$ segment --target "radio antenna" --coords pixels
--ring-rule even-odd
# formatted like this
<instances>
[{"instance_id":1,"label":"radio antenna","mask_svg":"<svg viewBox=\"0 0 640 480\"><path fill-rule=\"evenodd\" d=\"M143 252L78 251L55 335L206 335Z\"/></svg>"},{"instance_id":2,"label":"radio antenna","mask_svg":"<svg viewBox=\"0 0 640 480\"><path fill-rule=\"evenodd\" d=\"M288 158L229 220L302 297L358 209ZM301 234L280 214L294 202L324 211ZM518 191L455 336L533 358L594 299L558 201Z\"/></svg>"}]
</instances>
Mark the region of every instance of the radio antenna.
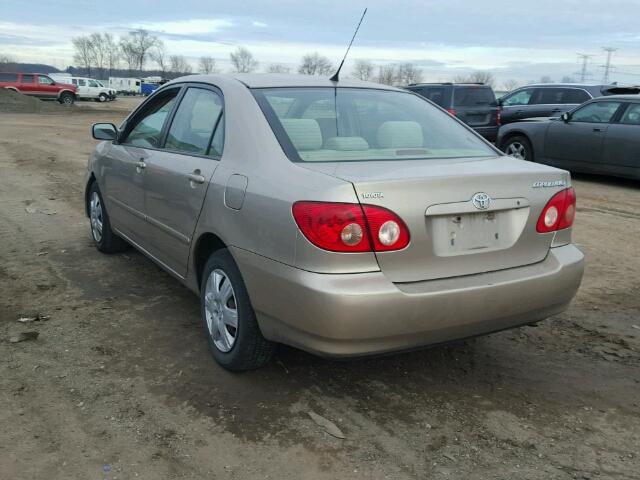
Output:
<instances>
[{"instance_id":1,"label":"radio antenna","mask_svg":"<svg viewBox=\"0 0 640 480\"><path fill-rule=\"evenodd\" d=\"M349 44L344 56L337 70L334 75L329 79L334 82L339 82L339 74L351 47L360 27L361 24L367 12L367 8L365 8L363 13L357 26L350 43Z\"/></svg>"}]
</instances>

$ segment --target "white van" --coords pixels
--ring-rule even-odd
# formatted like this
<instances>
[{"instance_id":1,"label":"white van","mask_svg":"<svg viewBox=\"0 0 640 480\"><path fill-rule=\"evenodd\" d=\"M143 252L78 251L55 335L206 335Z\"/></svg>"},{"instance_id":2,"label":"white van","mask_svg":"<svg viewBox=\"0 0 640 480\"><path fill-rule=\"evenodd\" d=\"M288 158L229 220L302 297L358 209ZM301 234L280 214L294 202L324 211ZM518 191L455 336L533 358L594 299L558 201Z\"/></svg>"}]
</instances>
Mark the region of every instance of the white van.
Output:
<instances>
[{"instance_id":1,"label":"white van","mask_svg":"<svg viewBox=\"0 0 640 480\"><path fill-rule=\"evenodd\" d=\"M116 90L106 87L98 80L86 77L76 77L65 74L51 74L50 76L56 81L76 85L78 88L77 96L81 99L93 99L102 102L115 99L116 95Z\"/></svg>"},{"instance_id":2,"label":"white van","mask_svg":"<svg viewBox=\"0 0 640 480\"><path fill-rule=\"evenodd\" d=\"M126 77L109 77L109 87L113 89L118 93L121 93L127 95L139 95L141 92L141 87L142 81L140 78Z\"/></svg>"}]
</instances>

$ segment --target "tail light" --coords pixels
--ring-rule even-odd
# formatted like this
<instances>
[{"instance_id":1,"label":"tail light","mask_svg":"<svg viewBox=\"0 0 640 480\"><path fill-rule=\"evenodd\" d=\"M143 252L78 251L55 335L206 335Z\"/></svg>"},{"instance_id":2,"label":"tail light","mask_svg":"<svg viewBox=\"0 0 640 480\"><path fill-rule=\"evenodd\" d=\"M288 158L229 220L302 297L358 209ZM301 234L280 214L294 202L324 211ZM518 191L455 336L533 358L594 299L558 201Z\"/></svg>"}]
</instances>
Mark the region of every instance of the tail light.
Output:
<instances>
[{"instance_id":1,"label":"tail light","mask_svg":"<svg viewBox=\"0 0 640 480\"><path fill-rule=\"evenodd\" d=\"M392 251L404 248L408 245L410 238L408 229L402 220L394 213L384 208L376 206L345 203L336 203L301 201L294 204L292 210L295 221L302 232L309 241L320 248L331 251L340 252Z\"/></svg>"},{"instance_id":2,"label":"tail light","mask_svg":"<svg viewBox=\"0 0 640 480\"><path fill-rule=\"evenodd\" d=\"M447 111L450 115L455 116L456 116L457 113L455 109L453 108L448 108Z\"/></svg>"},{"instance_id":3,"label":"tail light","mask_svg":"<svg viewBox=\"0 0 640 480\"><path fill-rule=\"evenodd\" d=\"M551 198L542 211L538 220L536 228L538 233L545 233L564 229L572 226L575 217L576 207L576 196L573 186L559 192Z\"/></svg>"},{"instance_id":4,"label":"tail light","mask_svg":"<svg viewBox=\"0 0 640 480\"><path fill-rule=\"evenodd\" d=\"M502 119L501 116L502 112L500 106L497 110L496 115L496 120L497 126L501 126Z\"/></svg>"}]
</instances>

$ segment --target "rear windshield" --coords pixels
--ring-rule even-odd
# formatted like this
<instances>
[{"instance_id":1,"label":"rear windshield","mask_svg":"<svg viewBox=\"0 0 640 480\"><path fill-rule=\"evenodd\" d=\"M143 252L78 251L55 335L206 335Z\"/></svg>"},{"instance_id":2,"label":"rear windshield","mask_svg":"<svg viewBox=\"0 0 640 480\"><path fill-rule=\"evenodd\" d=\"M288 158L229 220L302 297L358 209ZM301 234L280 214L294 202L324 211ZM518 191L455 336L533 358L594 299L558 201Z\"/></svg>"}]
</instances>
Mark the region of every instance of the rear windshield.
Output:
<instances>
[{"instance_id":1,"label":"rear windshield","mask_svg":"<svg viewBox=\"0 0 640 480\"><path fill-rule=\"evenodd\" d=\"M454 106L464 107L469 106L469 107L481 105L495 105L496 101L494 93L491 88L483 87L469 87L459 88L459 87L455 89L454 96Z\"/></svg>"},{"instance_id":2,"label":"rear windshield","mask_svg":"<svg viewBox=\"0 0 640 480\"><path fill-rule=\"evenodd\" d=\"M315 88L254 89L254 94L273 130L290 159L297 162L337 161L435 159L496 156L495 152L475 134L446 113L412 93L372 89L319 87Z\"/></svg>"}]
</instances>

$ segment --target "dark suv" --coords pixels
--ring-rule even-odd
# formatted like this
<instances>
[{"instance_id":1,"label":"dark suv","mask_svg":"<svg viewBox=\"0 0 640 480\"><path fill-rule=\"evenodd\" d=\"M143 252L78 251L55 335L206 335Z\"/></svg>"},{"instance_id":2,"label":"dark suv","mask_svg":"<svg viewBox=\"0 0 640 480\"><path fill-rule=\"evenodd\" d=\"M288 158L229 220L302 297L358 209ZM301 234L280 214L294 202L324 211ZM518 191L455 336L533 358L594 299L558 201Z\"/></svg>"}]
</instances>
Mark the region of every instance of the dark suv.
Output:
<instances>
[{"instance_id":1,"label":"dark suv","mask_svg":"<svg viewBox=\"0 0 640 480\"><path fill-rule=\"evenodd\" d=\"M409 85L405 88L418 94L444 108L451 114L457 117L471 127L488 140L495 141L500 124L500 109L497 104L494 92L491 86L480 83L421 83Z\"/></svg>"},{"instance_id":2,"label":"dark suv","mask_svg":"<svg viewBox=\"0 0 640 480\"><path fill-rule=\"evenodd\" d=\"M573 109L579 105L594 98L607 95L628 94L635 94L640 93L640 87L614 85L557 84L549 83L523 86L509 93L498 101L502 108L502 123L506 124L527 118L542 117L558 117L563 113Z\"/></svg>"}]
</instances>

